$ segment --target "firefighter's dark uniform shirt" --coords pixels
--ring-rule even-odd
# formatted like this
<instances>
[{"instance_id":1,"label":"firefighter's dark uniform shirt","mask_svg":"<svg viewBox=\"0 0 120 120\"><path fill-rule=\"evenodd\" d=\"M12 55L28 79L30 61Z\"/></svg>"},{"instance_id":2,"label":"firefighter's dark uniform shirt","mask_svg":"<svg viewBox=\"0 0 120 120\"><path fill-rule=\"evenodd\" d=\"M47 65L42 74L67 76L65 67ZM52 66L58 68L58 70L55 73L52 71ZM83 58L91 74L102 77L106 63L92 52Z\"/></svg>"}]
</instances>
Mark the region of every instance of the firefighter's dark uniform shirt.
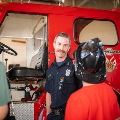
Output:
<instances>
[{"instance_id":1,"label":"firefighter's dark uniform shirt","mask_svg":"<svg viewBox=\"0 0 120 120\"><path fill-rule=\"evenodd\" d=\"M78 89L78 83L76 83L76 81L74 67L72 60L68 55L64 62L63 60L62 65L58 65L54 59L54 61L49 68L46 73L46 79L45 90L49 93L51 94L51 100L52 102L50 108L53 109L64 108L66 105L66 101L67 103L68 98L70 95L72 93ZM79 80L79 88L82 87L82 84Z\"/></svg>"}]
</instances>

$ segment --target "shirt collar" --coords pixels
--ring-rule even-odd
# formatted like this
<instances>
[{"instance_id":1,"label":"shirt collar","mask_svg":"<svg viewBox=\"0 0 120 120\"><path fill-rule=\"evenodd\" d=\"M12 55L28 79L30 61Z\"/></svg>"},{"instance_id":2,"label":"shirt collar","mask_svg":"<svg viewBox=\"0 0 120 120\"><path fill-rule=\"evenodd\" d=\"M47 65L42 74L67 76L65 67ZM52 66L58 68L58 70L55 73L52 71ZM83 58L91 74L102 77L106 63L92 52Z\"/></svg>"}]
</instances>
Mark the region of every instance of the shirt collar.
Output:
<instances>
[{"instance_id":1,"label":"shirt collar","mask_svg":"<svg viewBox=\"0 0 120 120\"><path fill-rule=\"evenodd\" d=\"M70 57L68 55L61 65L62 67L63 64L67 64L70 59ZM58 66L56 60L56 58L53 63L54 66ZM60 66L59 65L59 67L60 67Z\"/></svg>"}]
</instances>

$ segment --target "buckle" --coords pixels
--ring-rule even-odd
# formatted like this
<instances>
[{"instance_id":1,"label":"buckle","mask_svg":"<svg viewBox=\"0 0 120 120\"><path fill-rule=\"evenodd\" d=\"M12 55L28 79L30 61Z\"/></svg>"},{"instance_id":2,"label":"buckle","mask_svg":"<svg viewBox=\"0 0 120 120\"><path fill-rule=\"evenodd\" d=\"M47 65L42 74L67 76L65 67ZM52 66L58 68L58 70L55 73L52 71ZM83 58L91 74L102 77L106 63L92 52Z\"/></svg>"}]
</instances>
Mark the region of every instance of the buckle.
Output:
<instances>
[{"instance_id":1,"label":"buckle","mask_svg":"<svg viewBox=\"0 0 120 120\"><path fill-rule=\"evenodd\" d=\"M54 113L57 115L61 115L61 112L58 110L54 110Z\"/></svg>"},{"instance_id":2,"label":"buckle","mask_svg":"<svg viewBox=\"0 0 120 120\"><path fill-rule=\"evenodd\" d=\"M54 112L55 115L60 115L64 114L64 110L60 108L61 109L53 109L52 112Z\"/></svg>"}]
</instances>

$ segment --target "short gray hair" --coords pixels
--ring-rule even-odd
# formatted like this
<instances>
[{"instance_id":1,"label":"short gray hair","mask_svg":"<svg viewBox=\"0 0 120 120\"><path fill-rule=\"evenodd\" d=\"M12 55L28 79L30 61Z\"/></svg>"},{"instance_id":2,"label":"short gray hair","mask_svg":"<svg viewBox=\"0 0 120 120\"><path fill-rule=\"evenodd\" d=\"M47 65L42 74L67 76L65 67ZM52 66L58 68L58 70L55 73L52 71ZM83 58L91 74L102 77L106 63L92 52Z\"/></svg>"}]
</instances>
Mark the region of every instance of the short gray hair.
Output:
<instances>
[{"instance_id":1,"label":"short gray hair","mask_svg":"<svg viewBox=\"0 0 120 120\"><path fill-rule=\"evenodd\" d=\"M69 44L71 44L71 41L69 35L63 32L61 32L57 34L54 40L54 43L56 43L57 36L58 37L62 37L70 39L69 40Z\"/></svg>"}]
</instances>

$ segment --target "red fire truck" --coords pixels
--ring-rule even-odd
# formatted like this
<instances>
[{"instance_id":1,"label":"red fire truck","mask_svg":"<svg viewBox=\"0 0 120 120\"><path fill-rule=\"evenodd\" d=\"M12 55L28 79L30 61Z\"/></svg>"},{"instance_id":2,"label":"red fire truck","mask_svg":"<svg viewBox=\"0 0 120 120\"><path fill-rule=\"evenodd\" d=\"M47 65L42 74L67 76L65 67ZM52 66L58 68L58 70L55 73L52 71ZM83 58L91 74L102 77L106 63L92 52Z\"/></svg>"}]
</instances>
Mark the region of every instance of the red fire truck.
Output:
<instances>
[{"instance_id":1,"label":"red fire truck","mask_svg":"<svg viewBox=\"0 0 120 120\"><path fill-rule=\"evenodd\" d=\"M119 76L120 68L120 43L119 45L120 39L120 9L108 10L104 10L83 8L63 6L51 5L28 3L2 2L0 4L0 42L3 47L8 50L2 51L12 55L12 57L9 56L8 63L10 63L6 66L6 71L8 72L8 76L9 80L14 81L25 81L25 87L23 88L25 91L25 97L18 102L13 101L14 105L14 114L17 119L21 120L25 119L32 120L32 119L36 120L40 119L41 120L46 120L45 103L45 95L44 86L35 88L36 87L30 87L29 81L45 81L45 72L47 68L53 62L55 55L54 57L53 41L55 36L60 32L66 32L70 37L72 42L71 47L69 54L72 57L73 50L75 50L79 43L88 41L90 39L98 37L103 43L107 60L106 62L107 70L107 74L106 83L113 88L117 96L119 102L120 86L120 74ZM42 91L37 98L33 100L29 97L29 93L31 89L37 91ZM26 55L27 57L27 62L26 67L23 67L20 56L22 57ZM22 87L17 88L16 86L12 86L11 89L14 88L20 93L20 89L22 89ZM25 52L21 45L28 44ZM36 64L33 64L29 61L33 59L37 61ZM6 55L1 53L2 60L4 63L4 59ZM11 44L7 44L7 39L10 39ZM18 61L14 64L9 62L12 61ZM27 67L30 65L34 66L31 68ZM14 96L16 98L20 95L18 94ZM31 49L37 53L32 53ZM8 69L8 66L13 67ZM20 67L16 67L17 64ZM32 54L32 57L29 56ZM22 53L19 52L22 51Z\"/></svg>"}]
</instances>

